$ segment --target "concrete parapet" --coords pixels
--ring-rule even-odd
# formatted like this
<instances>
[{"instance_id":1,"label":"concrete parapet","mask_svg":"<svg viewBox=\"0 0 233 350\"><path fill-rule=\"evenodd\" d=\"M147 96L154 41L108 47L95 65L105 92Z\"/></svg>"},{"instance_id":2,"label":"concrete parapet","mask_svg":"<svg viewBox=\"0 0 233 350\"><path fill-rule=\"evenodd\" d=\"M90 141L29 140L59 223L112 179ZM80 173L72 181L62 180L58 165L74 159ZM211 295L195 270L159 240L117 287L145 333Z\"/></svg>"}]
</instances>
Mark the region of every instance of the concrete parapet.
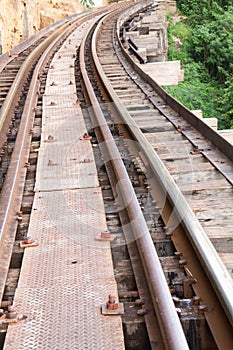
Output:
<instances>
[{"instance_id":1,"label":"concrete parapet","mask_svg":"<svg viewBox=\"0 0 233 350\"><path fill-rule=\"evenodd\" d=\"M218 133L229 142L232 144L233 144L233 129L227 129L225 130L219 130Z\"/></svg>"},{"instance_id":2,"label":"concrete parapet","mask_svg":"<svg viewBox=\"0 0 233 350\"><path fill-rule=\"evenodd\" d=\"M203 110L192 110L191 112L197 116L197 117L201 119L209 126L213 129L216 130L218 129L218 119L214 117L213 118L209 117L211 118L203 118L202 111Z\"/></svg>"},{"instance_id":3,"label":"concrete parapet","mask_svg":"<svg viewBox=\"0 0 233 350\"><path fill-rule=\"evenodd\" d=\"M183 78L183 71L181 71L180 65L180 61L167 61L165 62L154 62L145 64L140 66L145 72L146 73L151 76L152 79L156 81L159 85L177 85L179 81Z\"/></svg>"}]
</instances>

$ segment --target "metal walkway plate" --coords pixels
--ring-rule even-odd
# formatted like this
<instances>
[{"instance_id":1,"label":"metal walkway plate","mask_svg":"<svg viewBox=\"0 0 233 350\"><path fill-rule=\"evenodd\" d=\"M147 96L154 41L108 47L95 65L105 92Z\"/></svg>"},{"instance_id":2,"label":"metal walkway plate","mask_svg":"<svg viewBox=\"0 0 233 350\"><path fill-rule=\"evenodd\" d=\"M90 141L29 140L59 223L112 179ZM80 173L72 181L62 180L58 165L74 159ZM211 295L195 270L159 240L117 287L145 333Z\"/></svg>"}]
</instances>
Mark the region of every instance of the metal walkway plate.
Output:
<instances>
[{"instance_id":1,"label":"metal walkway plate","mask_svg":"<svg viewBox=\"0 0 233 350\"><path fill-rule=\"evenodd\" d=\"M52 72L49 76L43 103L43 132L38 163L36 189L28 234L37 241L38 246L25 249L22 270L15 296L14 305L18 313L27 315L26 319L9 325L4 350L46 350L50 349L57 350L110 349L124 350L124 340L120 316L102 316L100 305L107 301L109 293L117 296L117 289L113 270L110 243L96 240L96 236L103 230L107 230L103 200L90 141L83 140L82 136L86 131L81 110L76 101L74 86L68 82L74 79L73 56L77 49L76 45L80 42L80 30L76 29L77 38L72 34L70 44L65 43L58 54L54 57ZM64 69L64 61L59 57L66 50L65 63L68 69Z\"/></svg>"},{"instance_id":2,"label":"metal walkway plate","mask_svg":"<svg viewBox=\"0 0 233 350\"><path fill-rule=\"evenodd\" d=\"M74 108L66 108L66 113L63 114L62 109L55 108L44 116L50 121L43 128L42 144L40 149L38 163L38 174L35 189L37 191L42 191L61 190L65 188L86 188L99 186L91 143L87 140L83 140L83 135L86 131L86 129L80 107ZM54 119L51 115L55 115ZM61 116L59 119L59 113Z\"/></svg>"},{"instance_id":3,"label":"metal walkway plate","mask_svg":"<svg viewBox=\"0 0 233 350\"><path fill-rule=\"evenodd\" d=\"M23 263L23 273L20 279L15 298L15 306L18 312L27 315L27 319L10 326L4 349L15 349L19 350L34 349L115 349L124 349L121 321L119 316L106 317L101 315L100 308L101 304L107 300L109 294L117 294L116 284L114 279L109 242L101 242L95 240L96 235L106 227L102 198L100 189L82 189L80 190L56 191L37 193L35 200L29 230L29 235L36 239L39 245L33 248L26 248Z\"/></svg>"}]
</instances>

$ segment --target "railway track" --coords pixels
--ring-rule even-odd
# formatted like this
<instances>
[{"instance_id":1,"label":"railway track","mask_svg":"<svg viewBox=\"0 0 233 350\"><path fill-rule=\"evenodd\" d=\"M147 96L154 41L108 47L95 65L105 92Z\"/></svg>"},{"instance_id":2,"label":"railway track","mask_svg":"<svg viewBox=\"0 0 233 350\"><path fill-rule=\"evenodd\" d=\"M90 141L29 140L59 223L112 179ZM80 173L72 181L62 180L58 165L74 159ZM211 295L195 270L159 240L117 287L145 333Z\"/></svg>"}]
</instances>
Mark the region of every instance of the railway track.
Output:
<instances>
[{"instance_id":1,"label":"railway track","mask_svg":"<svg viewBox=\"0 0 233 350\"><path fill-rule=\"evenodd\" d=\"M200 222L199 228L203 235L204 242L200 243L199 238L194 236L197 227L193 228L188 235L194 247L192 253L185 248L186 244L182 233L177 233L186 216L187 205L184 201L180 208L179 218L175 218L174 211L167 208L167 202L172 194L174 202L181 198L178 192L170 193L169 187L165 183L166 194L161 190L156 194L158 187L152 179L154 197L162 208L161 215L165 222L177 250L184 257L179 261L187 267L186 271L191 271L187 278L197 295L202 295L202 300L208 304L199 307L206 310L205 316L217 342L218 346L228 347L232 340L230 335L228 344L222 345L222 331L232 327L232 306L230 301L231 297L228 292L232 284L230 275L226 280L224 273L225 268L219 258L226 264L228 271L232 273L231 264L232 248L230 247L232 222L231 221L231 203L225 211L221 198L222 194L225 202L230 203L232 196L232 164L231 160L232 146L226 142L222 149L225 154L220 155L216 147L219 141L217 135L211 135L212 145L208 139L210 130L205 137L205 130L196 130L179 114L160 97L165 92L154 93L152 87L144 82L132 69L119 50L120 38L113 35L120 34L120 26L113 27L112 22L105 20L99 26L97 45L97 54L93 53L96 66L99 68L101 63L103 72L101 78L103 83L108 89L110 97L107 103L113 103L117 110L124 116L114 122L127 125L126 138L131 134L132 141L137 141L141 147L131 146L140 161L143 160L150 177L156 176L152 172L153 167L150 161L152 154L146 156L145 148L141 146L144 140L138 142L136 124L139 126L168 169L191 206ZM218 335L217 325L223 324L223 318L218 324L216 316L225 312L216 309L217 301L215 297L210 302L210 286L202 284L202 279L207 280L206 273L196 263L197 258L202 263L212 276L210 280L217 293L220 302L228 315L225 325ZM209 235L219 255L217 255L205 233ZM204 254L208 248L212 258ZM226 230L223 235L219 230L224 226ZM218 268L215 264L219 266L218 277L214 275ZM215 277L219 280L219 286L215 284ZM194 215L190 214L190 220L194 221ZM166 182L173 182L170 177ZM220 156L221 161L215 160ZM208 316L208 307L211 311ZM219 166L220 161L224 167ZM213 317L211 322L211 312Z\"/></svg>"},{"instance_id":2,"label":"railway track","mask_svg":"<svg viewBox=\"0 0 233 350\"><path fill-rule=\"evenodd\" d=\"M118 10L101 19L99 14L91 34L86 33L78 54L75 65L78 101L81 105L93 147L104 200L109 231L118 237L112 244L113 259L120 300L124 302L125 312L123 319L126 348L131 349L149 348L170 349L227 349L232 347L232 280L230 276L232 263L231 230L232 162L229 158L232 148L218 139L207 127L208 135L201 134L182 117L184 112L177 113L177 105L172 109L167 96L163 99L165 92L143 80L139 73L132 69L121 46L120 29L131 13L142 11L151 4L139 4L136 10L129 5L128 11ZM8 253L12 251L14 243L21 261L22 253L14 239L17 231L17 241L26 238L30 209L34 192L33 177L36 171L36 155L39 145L41 124L41 101L47 69L52 69L47 60L47 68L43 68L43 75L39 74L39 67L35 73L35 91L39 90L38 79L40 75L40 95L32 98L28 112L22 112L22 120L34 111L36 117L26 126L20 126L16 139L23 139L20 130L34 142L10 147L22 152L20 182L12 182L10 156L7 161L9 166L2 192L1 209L5 206L3 201L8 201L8 218L4 216L7 231L1 230L1 243L0 258L3 262L0 277L2 306L12 304L13 294L7 294L5 286L9 264L17 265ZM12 209L7 192L15 186L21 190ZM220 142L222 151L227 145L225 155L215 148ZM20 202L23 188L27 198ZM130 336L131 332L136 329L137 339ZM12 129L12 125L8 123L7 132ZM226 210L223 206L223 200L228 205ZM10 143L4 139L3 147ZM8 273L8 285L12 284Z\"/></svg>"}]
</instances>

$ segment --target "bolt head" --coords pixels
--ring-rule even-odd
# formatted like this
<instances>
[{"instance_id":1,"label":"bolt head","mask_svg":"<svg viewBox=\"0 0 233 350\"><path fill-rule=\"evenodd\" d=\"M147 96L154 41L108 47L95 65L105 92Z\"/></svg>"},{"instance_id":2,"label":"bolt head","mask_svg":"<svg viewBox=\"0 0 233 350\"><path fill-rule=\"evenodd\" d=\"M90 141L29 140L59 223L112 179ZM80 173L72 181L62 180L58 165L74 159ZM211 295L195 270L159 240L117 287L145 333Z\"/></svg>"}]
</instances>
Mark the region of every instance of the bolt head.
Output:
<instances>
[{"instance_id":1,"label":"bolt head","mask_svg":"<svg viewBox=\"0 0 233 350\"><path fill-rule=\"evenodd\" d=\"M118 303L107 303L107 309L111 310L115 310L118 309Z\"/></svg>"},{"instance_id":2,"label":"bolt head","mask_svg":"<svg viewBox=\"0 0 233 350\"><path fill-rule=\"evenodd\" d=\"M102 231L101 234L101 238L110 238L110 231L106 230L104 231Z\"/></svg>"},{"instance_id":3,"label":"bolt head","mask_svg":"<svg viewBox=\"0 0 233 350\"><path fill-rule=\"evenodd\" d=\"M34 241L35 240L31 237L27 237L23 240L23 244L32 244Z\"/></svg>"}]
</instances>

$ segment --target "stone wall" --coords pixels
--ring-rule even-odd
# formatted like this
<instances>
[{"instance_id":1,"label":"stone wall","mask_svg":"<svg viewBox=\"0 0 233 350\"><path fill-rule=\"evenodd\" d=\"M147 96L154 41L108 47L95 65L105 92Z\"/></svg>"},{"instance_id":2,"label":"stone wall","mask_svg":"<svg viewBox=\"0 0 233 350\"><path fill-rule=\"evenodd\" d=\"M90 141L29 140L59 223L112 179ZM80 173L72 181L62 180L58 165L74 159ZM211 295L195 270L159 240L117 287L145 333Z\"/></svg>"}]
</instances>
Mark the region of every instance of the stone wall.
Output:
<instances>
[{"instance_id":1,"label":"stone wall","mask_svg":"<svg viewBox=\"0 0 233 350\"><path fill-rule=\"evenodd\" d=\"M40 26L39 5L39 0L0 0L0 6L1 10L0 15L0 27L2 52L5 52L29 36L35 33L39 30Z\"/></svg>"},{"instance_id":2,"label":"stone wall","mask_svg":"<svg viewBox=\"0 0 233 350\"><path fill-rule=\"evenodd\" d=\"M79 0L69 0L71 1L62 0L58 1L54 0L40 0L40 29L41 29L62 19L73 14L81 12L85 9L83 7L80 3Z\"/></svg>"},{"instance_id":3,"label":"stone wall","mask_svg":"<svg viewBox=\"0 0 233 350\"><path fill-rule=\"evenodd\" d=\"M79 0L0 0L0 54L8 51L23 40L29 37L37 32L41 29L62 19L73 14L82 12L84 9ZM101 0L96 0L99 6L101 4ZM106 5L106 0L102 2Z\"/></svg>"}]
</instances>

